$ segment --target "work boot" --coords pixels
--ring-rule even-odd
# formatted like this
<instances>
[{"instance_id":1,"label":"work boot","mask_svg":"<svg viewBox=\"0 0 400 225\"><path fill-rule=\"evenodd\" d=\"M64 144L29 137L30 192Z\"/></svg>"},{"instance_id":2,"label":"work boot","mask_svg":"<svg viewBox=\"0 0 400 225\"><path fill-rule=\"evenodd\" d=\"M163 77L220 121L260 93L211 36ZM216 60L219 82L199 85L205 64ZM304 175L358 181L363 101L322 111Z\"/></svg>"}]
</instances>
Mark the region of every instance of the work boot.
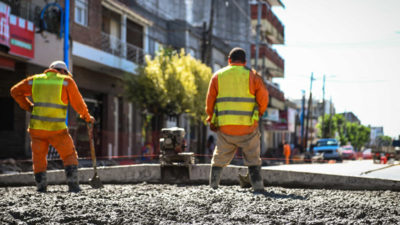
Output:
<instances>
[{"instance_id":1,"label":"work boot","mask_svg":"<svg viewBox=\"0 0 400 225\"><path fill-rule=\"evenodd\" d=\"M220 182L221 175L222 173L223 167L212 166L211 168L210 177L209 183L211 188L216 189L217 189Z\"/></svg>"},{"instance_id":2,"label":"work boot","mask_svg":"<svg viewBox=\"0 0 400 225\"><path fill-rule=\"evenodd\" d=\"M47 179L46 172L41 172L34 174L34 178L36 183L37 191L40 192L46 192L47 190Z\"/></svg>"},{"instance_id":3,"label":"work boot","mask_svg":"<svg viewBox=\"0 0 400 225\"><path fill-rule=\"evenodd\" d=\"M250 177L250 181L254 191L256 192L260 192L264 191L264 187L263 180L261 174L261 166L249 166L248 169Z\"/></svg>"},{"instance_id":4,"label":"work boot","mask_svg":"<svg viewBox=\"0 0 400 225\"><path fill-rule=\"evenodd\" d=\"M74 193L81 191L80 186L79 188L78 174L78 170L77 165L70 165L65 167L65 171L67 183L69 190L67 191L72 192L76 192Z\"/></svg>"}]
</instances>

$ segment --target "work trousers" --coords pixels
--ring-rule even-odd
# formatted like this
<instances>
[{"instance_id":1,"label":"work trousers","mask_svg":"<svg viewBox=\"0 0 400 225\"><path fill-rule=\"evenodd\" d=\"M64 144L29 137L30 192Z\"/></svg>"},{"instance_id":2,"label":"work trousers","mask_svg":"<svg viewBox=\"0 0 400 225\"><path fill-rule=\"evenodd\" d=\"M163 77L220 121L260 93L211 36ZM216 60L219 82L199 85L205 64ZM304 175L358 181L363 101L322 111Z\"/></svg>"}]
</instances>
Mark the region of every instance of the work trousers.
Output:
<instances>
[{"instance_id":1,"label":"work trousers","mask_svg":"<svg viewBox=\"0 0 400 225\"><path fill-rule=\"evenodd\" d=\"M260 150L260 134L258 129L255 129L252 133L245 135L238 136L230 135L225 134L220 131L217 132L217 141L216 145L211 162L212 166L223 167L227 166L232 160L238 148L242 149L244 164L247 166L257 166L261 165Z\"/></svg>"},{"instance_id":2,"label":"work trousers","mask_svg":"<svg viewBox=\"0 0 400 225\"><path fill-rule=\"evenodd\" d=\"M64 166L73 165L78 165L78 156L74 146L73 141L66 128L65 130L55 134L49 134L45 132L38 134L36 131L35 134L30 133L31 139L32 156L33 168L34 173L45 172L47 169L47 156L50 144L56 149L61 158L63 162Z\"/></svg>"}]
</instances>

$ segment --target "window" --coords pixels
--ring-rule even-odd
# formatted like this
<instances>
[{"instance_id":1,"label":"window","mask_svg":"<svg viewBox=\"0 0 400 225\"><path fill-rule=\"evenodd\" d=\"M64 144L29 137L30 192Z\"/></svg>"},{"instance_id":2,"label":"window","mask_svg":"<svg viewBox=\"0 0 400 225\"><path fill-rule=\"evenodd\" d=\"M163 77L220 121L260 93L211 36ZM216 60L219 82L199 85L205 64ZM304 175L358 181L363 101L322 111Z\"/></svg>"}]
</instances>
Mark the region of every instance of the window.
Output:
<instances>
[{"instance_id":1,"label":"window","mask_svg":"<svg viewBox=\"0 0 400 225\"><path fill-rule=\"evenodd\" d=\"M79 24L84 26L88 26L88 0L75 0L75 22Z\"/></svg>"},{"instance_id":2,"label":"window","mask_svg":"<svg viewBox=\"0 0 400 225\"><path fill-rule=\"evenodd\" d=\"M155 41L154 45L155 51L156 52L157 52L163 48L163 44L161 42Z\"/></svg>"}]
</instances>

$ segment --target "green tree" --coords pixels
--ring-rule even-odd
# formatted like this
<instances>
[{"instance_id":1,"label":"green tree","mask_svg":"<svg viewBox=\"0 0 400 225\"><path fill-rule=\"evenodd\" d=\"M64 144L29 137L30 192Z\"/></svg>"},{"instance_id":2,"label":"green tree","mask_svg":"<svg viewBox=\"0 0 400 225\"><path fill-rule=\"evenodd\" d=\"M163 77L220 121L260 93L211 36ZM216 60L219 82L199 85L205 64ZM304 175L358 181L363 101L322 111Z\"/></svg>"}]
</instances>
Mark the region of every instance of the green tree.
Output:
<instances>
[{"instance_id":1,"label":"green tree","mask_svg":"<svg viewBox=\"0 0 400 225\"><path fill-rule=\"evenodd\" d=\"M365 144L369 141L370 135L370 128L356 123L351 123L346 120L343 115L339 114L335 114L334 116L329 115L325 115L324 120L323 127L322 124L322 117L319 118L319 122L317 125L318 131L318 135L323 138L338 138L341 145L346 145L349 141L358 151Z\"/></svg>"},{"instance_id":2,"label":"green tree","mask_svg":"<svg viewBox=\"0 0 400 225\"><path fill-rule=\"evenodd\" d=\"M383 146L390 146L392 143L392 138L389 136L388 136L383 135L379 136L376 138L377 142L378 145Z\"/></svg>"},{"instance_id":3,"label":"green tree","mask_svg":"<svg viewBox=\"0 0 400 225\"><path fill-rule=\"evenodd\" d=\"M338 131L338 138L341 145L346 145L348 142L349 141L346 135L346 126L347 122L345 118L342 114L335 114L336 122L338 128L337 133Z\"/></svg>"},{"instance_id":4,"label":"green tree","mask_svg":"<svg viewBox=\"0 0 400 225\"><path fill-rule=\"evenodd\" d=\"M163 123L163 115L174 116L178 117L183 113L187 113L193 116L194 121L202 121L205 117L205 101L208 83L212 75L211 69L189 55L187 55L182 49L179 53L171 49L161 49L153 59L146 57L146 65L138 68L136 76L129 75L125 76L125 91L127 98L135 102L144 110L145 114L153 115L151 126L153 132L159 131ZM158 135L153 135L153 142L158 147ZM144 130L149 130L150 128Z\"/></svg>"},{"instance_id":5,"label":"green tree","mask_svg":"<svg viewBox=\"0 0 400 225\"><path fill-rule=\"evenodd\" d=\"M364 145L369 141L370 137L370 128L359 124L357 123L349 123L349 121L346 125L346 136L349 141L353 146L356 150L360 150L363 145Z\"/></svg>"},{"instance_id":6,"label":"green tree","mask_svg":"<svg viewBox=\"0 0 400 225\"><path fill-rule=\"evenodd\" d=\"M183 50L179 53L170 49L161 49L153 59L146 57L146 66L138 68L138 75L134 76L126 76L125 83L126 94L128 98L136 102L144 109L153 114L165 114L170 116L179 115L183 113L189 113L200 119L200 115L204 115L205 99L207 90L207 86L212 74L211 69L189 55L185 54Z\"/></svg>"},{"instance_id":7,"label":"green tree","mask_svg":"<svg viewBox=\"0 0 400 225\"><path fill-rule=\"evenodd\" d=\"M317 126L318 132L318 136L320 136L322 138L335 138L337 127L336 117L331 115L326 114L326 115L319 117ZM322 122L323 120L323 124Z\"/></svg>"}]
</instances>

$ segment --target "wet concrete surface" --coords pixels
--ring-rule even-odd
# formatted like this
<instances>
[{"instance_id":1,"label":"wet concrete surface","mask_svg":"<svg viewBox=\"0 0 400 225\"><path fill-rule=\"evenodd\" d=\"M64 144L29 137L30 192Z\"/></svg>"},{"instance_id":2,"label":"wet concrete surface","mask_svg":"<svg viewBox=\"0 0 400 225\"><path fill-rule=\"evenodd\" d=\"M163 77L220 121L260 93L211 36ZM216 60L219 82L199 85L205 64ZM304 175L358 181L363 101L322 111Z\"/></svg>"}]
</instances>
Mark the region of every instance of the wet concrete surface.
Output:
<instances>
[{"instance_id":1,"label":"wet concrete surface","mask_svg":"<svg viewBox=\"0 0 400 225\"><path fill-rule=\"evenodd\" d=\"M384 191L354 191L311 189L290 189L278 187L267 187L265 193L255 194L248 189L242 189L238 186L221 186L216 190L212 190L206 185L185 185L151 184L141 183L126 185L107 185L102 189L93 189L87 185L81 185L83 191L79 193L68 193L66 185L49 185L47 193L37 193L34 186L0 188L0 224L400 224L400 192Z\"/></svg>"}]
</instances>

